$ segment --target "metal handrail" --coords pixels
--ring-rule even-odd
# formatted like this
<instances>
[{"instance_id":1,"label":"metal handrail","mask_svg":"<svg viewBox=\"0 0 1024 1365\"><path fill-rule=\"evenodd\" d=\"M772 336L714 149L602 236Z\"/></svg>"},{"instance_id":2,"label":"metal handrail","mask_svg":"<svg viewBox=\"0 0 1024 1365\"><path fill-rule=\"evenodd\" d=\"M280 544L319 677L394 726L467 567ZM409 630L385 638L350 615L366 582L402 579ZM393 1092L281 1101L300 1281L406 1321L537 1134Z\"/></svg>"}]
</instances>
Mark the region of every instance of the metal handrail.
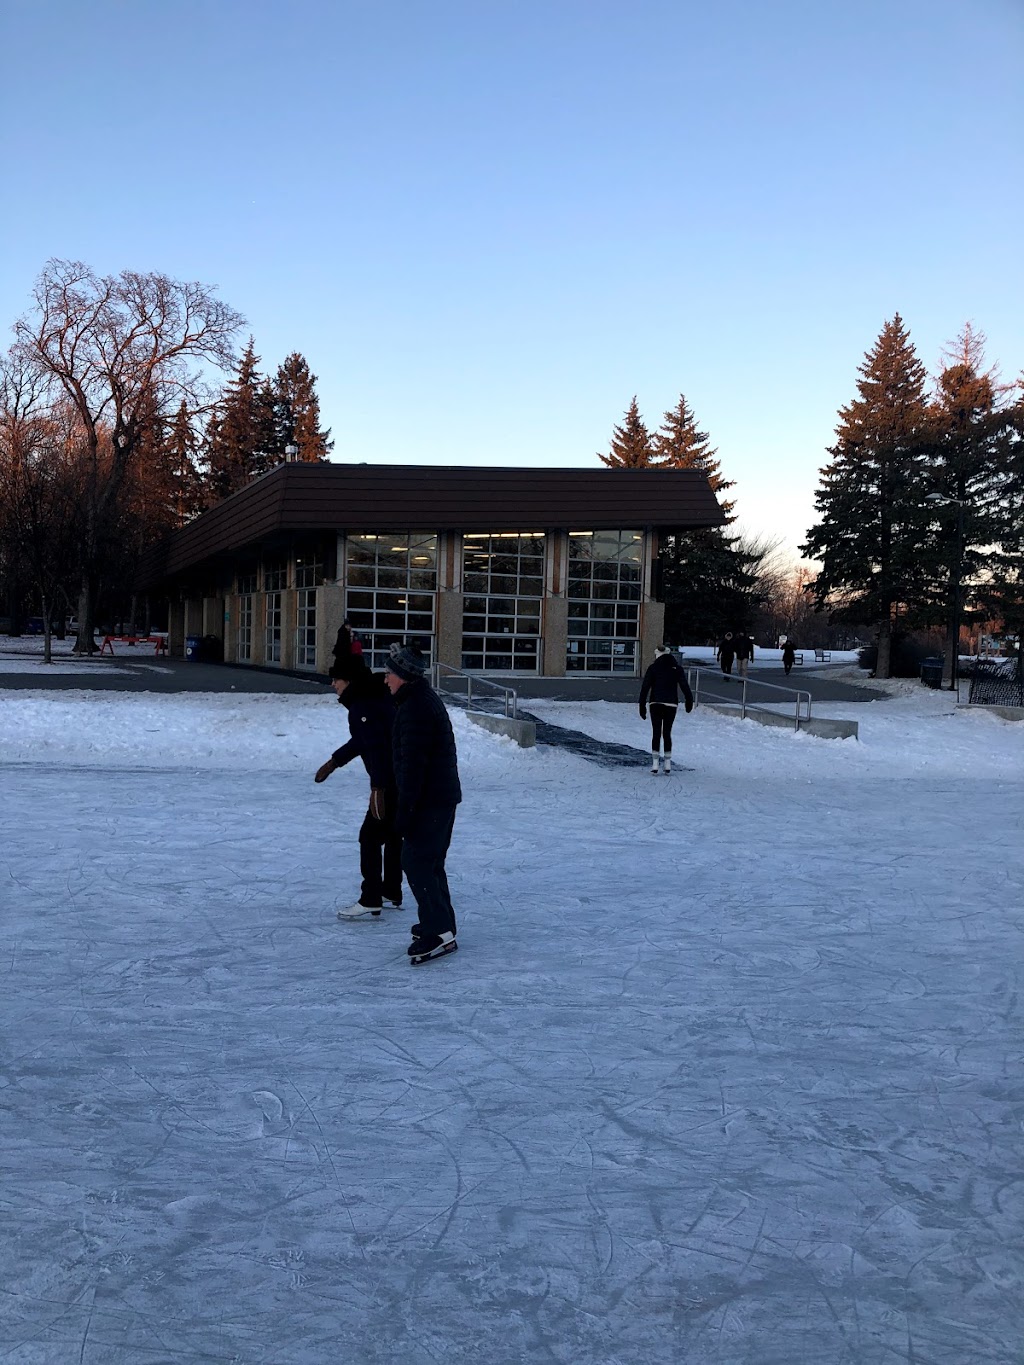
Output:
<instances>
[{"instance_id":1,"label":"metal handrail","mask_svg":"<svg viewBox=\"0 0 1024 1365\"><path fill-rule=\"evenodd\" d=\"M440 689L441 674L440 670L444 669L446 673L466 680L466 702L469 707L472 703L472 690L474 683L485 687L489 687L504 694L506 718L517 719L518 694L516 690L475 675L466 671L441 662L434 662L432 666L432 684L436 690Z\"/></svg>"},{"instance_id":2,"label":"metal handrail","mask_svg":"<svg viewBox=\"0 0 1024 1365\"><path fill-rule=\"evenodd\" d=\"M787 688L738 675L734 681L742 683L741 694L739 702L741 717L745 719L748 709L765 709L770 703L749 702L747 698L748 683L752 681L757 687L778 691L787 695L795 704L794 724L798 731L802 721L811 721L812 695L808 690ZM695 704L699 701L701 668L692 664L687 670ZM725 692L716 693L706 686L705 695L718 697L732 705L733 697ZM711 670L702 670L714 677L733 677L733 675L721 675ZM806 716L801 716L802 699L806 699Z\"/></svg>"}]
</instances>

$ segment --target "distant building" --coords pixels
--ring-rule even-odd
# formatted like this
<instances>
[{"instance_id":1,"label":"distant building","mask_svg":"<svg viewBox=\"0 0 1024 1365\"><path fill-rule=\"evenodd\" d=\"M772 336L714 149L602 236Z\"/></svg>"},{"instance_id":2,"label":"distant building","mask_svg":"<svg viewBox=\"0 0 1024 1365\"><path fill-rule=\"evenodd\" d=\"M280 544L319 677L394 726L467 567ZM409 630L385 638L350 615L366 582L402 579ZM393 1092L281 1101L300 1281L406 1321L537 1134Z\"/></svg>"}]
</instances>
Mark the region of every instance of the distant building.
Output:
<instances>
[{"instance_id":1,"label":"distant building","mask_svg":"<svg viewBox=\"0 0 1024 1365\"><path fill-rule=\"evenodd\" d=\"M288 463L257 480L172 535L146 557L138 590L169 601L170 653L182 654L187 636L219 636L226 662L326 674L338 628L346 617L358 633L371 666L381 667L392 640L416 640L431 658L462 669L561 676L568 673L639 673L663 638L664 606L657 600L659 535L721 525L725 519L704 475L686 470L481 468Z\"/></svg>"}]
</instances>

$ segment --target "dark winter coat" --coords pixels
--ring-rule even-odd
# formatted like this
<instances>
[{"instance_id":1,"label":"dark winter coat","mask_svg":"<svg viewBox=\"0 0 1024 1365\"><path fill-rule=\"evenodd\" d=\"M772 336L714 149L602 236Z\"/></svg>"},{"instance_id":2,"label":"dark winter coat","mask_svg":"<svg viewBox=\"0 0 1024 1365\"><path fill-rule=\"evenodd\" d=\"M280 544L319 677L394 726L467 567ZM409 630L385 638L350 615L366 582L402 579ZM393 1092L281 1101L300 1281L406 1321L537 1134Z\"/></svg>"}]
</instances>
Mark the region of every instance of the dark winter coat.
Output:
<instances>
[{"instance_id":1,"label":"dark winter coat","mask_svg":"<svg viewBox=\"0 0 1024 1365\"><path fill-rule=\"evenodd\" d=\"M358 756L362 759L372 787L394 790L395 784L392 750L393 729L396 713L395 704L381 674L366 672L351 681L340 697L341 704L347 708L351 739L331 756L339 768Z\"/></svg>"},{"instance_id":2,"label":"dark winter coat","mask_svg":"<svg viewBox=\"0 0 1024 1365\"><path fill-rule=\"evenodd\" d=\"M693 696L684 670L676 659L670 654L664 654L655 659L644 675L639 701L639 705L642 711L646 708L647 702L674 705L678 705L680 689L688 710L692 708Z\"/></svg>"},{"instance_id":3,"label":"dark winter coat","mask_svg":"<svg viewBox=\"0 0 1024 1365\"><path fill-rule=\"evenodd\" d=\"M735 655L735 638L723 638L718 645L716 653L719 658L731 661Z\"/></svg>"},{"instance_id":4,"label":"dark winter coat","mask_svg":"<svg viewBox=\"0 0 1024 1365\"><path fill-rule=\"evenodd\" d=\"M783 663L792 665L795 660L795 649L792 643L788 642L783 646L782 657Z\"/></svg>"},{"instance_id":5,"label":"dark winter coat","mask_svg":"<svg viewBox=\"0 0 1024 1365\"><path fill-rule=\"evenodd\" d=\"M740 633L734 637L733 643L736 657L740 660L752 659L754 654L754 648L752 640L744 633Z\"/></svg>"},{"instance_id":6,"label":"dark winter coat","mask_svg":"<svg viewBox=\"0 0 1024 1365\"><path fill-rule=\"evenodd\" d=\"M425 678L404 683L395 695L397 707L393 736L393 760L398 792L397 828L404 831L421 811L443 808L453 809L462 799L454 735L447 709Z\"/></svg>"}]
</instances>

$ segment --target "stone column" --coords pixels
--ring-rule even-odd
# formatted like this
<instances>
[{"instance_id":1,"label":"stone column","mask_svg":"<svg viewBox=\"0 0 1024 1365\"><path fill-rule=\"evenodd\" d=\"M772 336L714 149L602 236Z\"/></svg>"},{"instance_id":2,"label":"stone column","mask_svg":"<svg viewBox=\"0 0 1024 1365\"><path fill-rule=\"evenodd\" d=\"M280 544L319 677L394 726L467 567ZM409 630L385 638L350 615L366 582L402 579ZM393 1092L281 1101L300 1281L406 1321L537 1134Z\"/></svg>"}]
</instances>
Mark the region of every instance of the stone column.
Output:
<instances>
[{"instance_id":1,"label":"stone column","mask_svg":"<svg viewBox=\"0 0 1024 1365\"><path fill-rule=\"evenodd\" d=\"M463 593L449 590L440 590L437 595L436 616L435 661L461 670L462 664L463 630Z\"/></svg>"},{"instance_id":2,"label":"stone column","mask_svg":"<svg viewBox=\"0 0 1024 1365\"><path fill-rule=\"evenodd\" d=\"M216 636L223 641L224 633L224 599L218 596L202 599L202 634Z\"/></svg>"},{"instance_id":3,"label":"stone column","mask_svg":"<svg viewBox=\"0 0 1024 1365\"><path fill-rule=\"evenodd\" d=\"M237 594L230 594L224 598L223 627L224 657L225 662L233 663L237 661L238 645L237 633L238 629L239 598Z\"/></svg>"},{"instance_id":4,"label":"stone column","mask_svg":"<svg viewBox=\"0 0 1024 1365\"><path fill-rule=\"evenodd\" d=\"M168 616L168 655L180 658L184 656L185 622L185 606L183 602L173 600L169 603Z\"/></svg>"},{"instance_id":5,"label":"stone column","mask_svg":"<svg viewBox=\"0 0 1024 1365\"><path fill-rule=\"evenodd\" d=\"M333 648L340 628L344 619L344 589L336 583L326 583L316 589L316 668L318 673L327 674L333 662Z\"/></svg>"},{"instance_id":6,"label":"stone column","mask_svg":"<svg viewBox=\"0 0 1024 1365\"><path fill-rule=\"evenodd\" d=\"M266 593L258 592L252 595L252 643L250 664L255 665L264 665L266 660L266 643L265 638L266 616Z\"/></svg>"},{"instance_id":7,"label":"stone column","mask_svg":"<svg viewBox=\"0 0 1024 1365\"><path fill-rule=\"evenodd\" d=\"M641 675L653 661L655 648L663 642L665 614L665 607L663 603L647 600L641 607L640 669Z\"/></svg>"},{"instance_id":8,"label":"stone column","mask_svg":"<svg viewBox=\"0 0 1024 1365\"><path fill-rule=\"evenodd\" d=\"M542 676L563 677L566 673L566 656L568 629L568 601L565 596L546 598L543 604L542 627Z\"/></svg>"}]
</instances>

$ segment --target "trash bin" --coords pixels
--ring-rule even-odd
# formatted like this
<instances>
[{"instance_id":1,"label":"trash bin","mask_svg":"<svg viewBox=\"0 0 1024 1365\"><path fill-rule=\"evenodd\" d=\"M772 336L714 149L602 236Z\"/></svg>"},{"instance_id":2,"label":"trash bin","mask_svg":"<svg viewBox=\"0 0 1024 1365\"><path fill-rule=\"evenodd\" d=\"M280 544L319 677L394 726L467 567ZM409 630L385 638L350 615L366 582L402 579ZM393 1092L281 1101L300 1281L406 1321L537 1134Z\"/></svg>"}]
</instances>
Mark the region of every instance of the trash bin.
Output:
<instances>
[{"instance_id":1,"label":"trash bin","mask_svg":"<svg viewBox=\"0 0 1024 1365\"><path fill-rule=\"evenodd\" d=\"M223 643L219 636L212 635L204 635L200 643L200 658L207 662L223 662Z\"/></svg>"},{"instance_id":2,"label":"trash bin","mask_svg":"<svg viewBox=\"0 0 1024 1365\"><path fill-rule=\"evenodd\" d=\"M200 636L186 636L185 643L185 659L193 661L200 661L202 641Z\"/></svg>"},{"instance_id":3,"label":"trash bin","mask_svg":"<svg viewBox=\"0 0 1024 1365\"><path fill-rule=\"evenodd\" d=\"M921 681L935 690L941 687L943 668L943 659L934 657L922 660L920 673Z\"/></svg>"}]
</instances>

